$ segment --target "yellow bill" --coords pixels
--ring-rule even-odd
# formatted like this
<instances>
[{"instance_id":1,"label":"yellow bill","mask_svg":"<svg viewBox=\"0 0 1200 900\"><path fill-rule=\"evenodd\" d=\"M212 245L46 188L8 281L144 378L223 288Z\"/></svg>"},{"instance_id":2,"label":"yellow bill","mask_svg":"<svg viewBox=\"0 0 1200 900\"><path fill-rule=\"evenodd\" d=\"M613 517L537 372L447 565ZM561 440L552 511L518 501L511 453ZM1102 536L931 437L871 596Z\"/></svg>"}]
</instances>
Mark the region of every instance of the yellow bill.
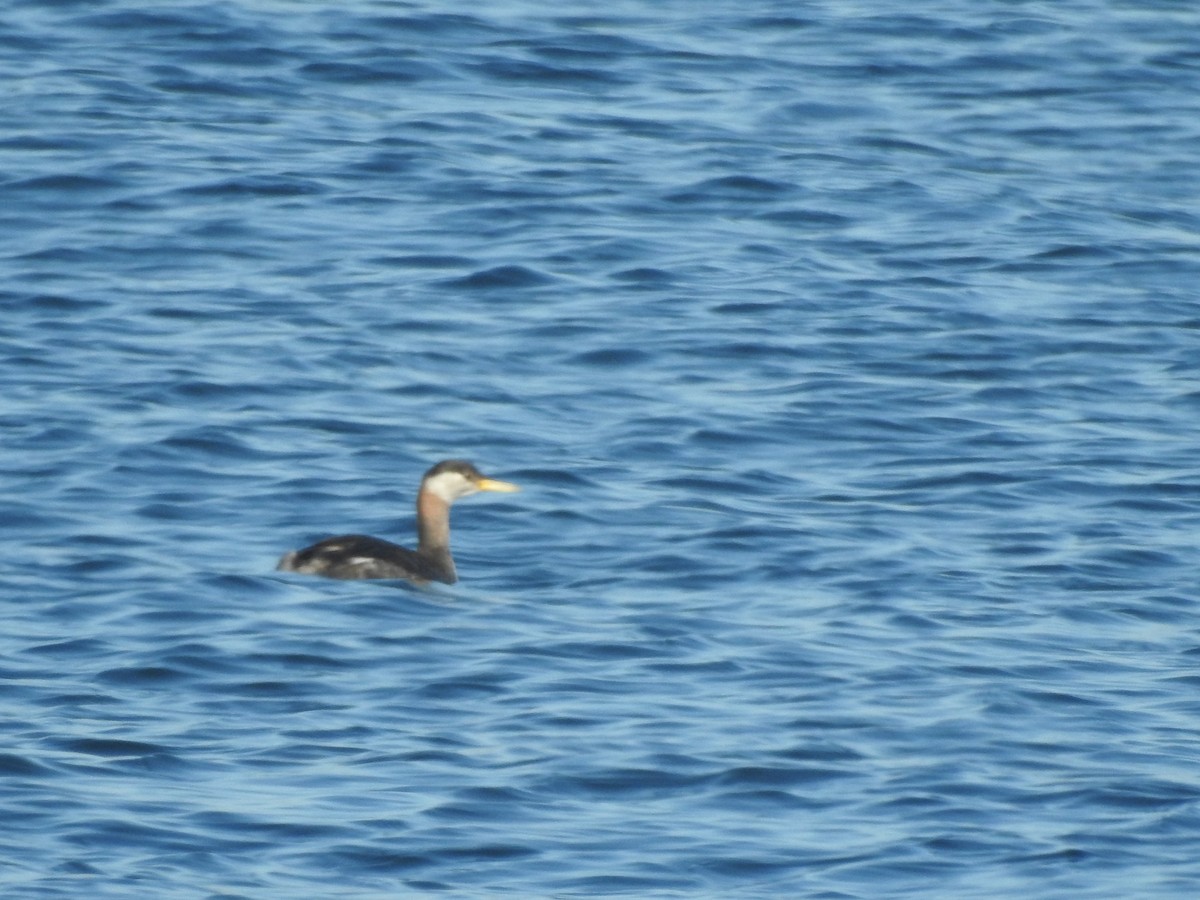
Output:
<instances>
[{"instance_id":1,"label":"yellow bill","mask_svg":"<svg viewBox=\"0 0 1200 900\"><path fill-rule=\"evenodd\" d=\"M517 492L521 490L519 486L508 482L487 478L483 478L475 484L479 491L506 492Z\"/></svg>"}]
</instances>

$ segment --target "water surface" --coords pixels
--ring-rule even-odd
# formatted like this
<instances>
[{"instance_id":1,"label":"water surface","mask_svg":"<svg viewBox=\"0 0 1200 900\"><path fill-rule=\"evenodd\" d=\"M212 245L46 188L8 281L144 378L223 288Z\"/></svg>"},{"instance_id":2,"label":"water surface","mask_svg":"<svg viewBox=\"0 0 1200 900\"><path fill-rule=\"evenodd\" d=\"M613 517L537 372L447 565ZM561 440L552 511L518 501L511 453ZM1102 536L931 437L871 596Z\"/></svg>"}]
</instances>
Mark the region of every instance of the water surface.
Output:
<instances>
[{"instance_id":1,"label":"water surface","mask_svg":"<svg viewBox=\"0 0 1200 900\"><path fill-rule=\"evenodd\" d=\"M1195 533L1200 524L1198 226L1200 15L1175 3L926 3L896 11L835 3L585 3L560 12L532 3L171 4L96 3L16 3L0 16L7 93L0 144L4 275L0 329L0 527L7 552L1 571L2 892L12 898L576 897L1043 898L1190 898L1200 877ZM423 470L444 457L464 457L525 491L464 501L454 512L459 585L429 591L277 574L279 553L346 530L410 540L412 494Z\"/></svg>"}]
</instances>

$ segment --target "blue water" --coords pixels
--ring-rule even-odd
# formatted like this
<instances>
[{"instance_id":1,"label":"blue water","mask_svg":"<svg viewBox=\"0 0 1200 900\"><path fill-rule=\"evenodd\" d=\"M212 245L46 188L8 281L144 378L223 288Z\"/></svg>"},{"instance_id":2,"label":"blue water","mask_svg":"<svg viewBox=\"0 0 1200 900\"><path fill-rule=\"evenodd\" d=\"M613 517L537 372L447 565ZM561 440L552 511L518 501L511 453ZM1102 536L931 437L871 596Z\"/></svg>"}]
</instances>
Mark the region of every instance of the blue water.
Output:
<instances>
[{"instance_id":1,"label":"blue water","mask_svg":"<svg viewBox=\"0 0 1200 900\"><path fill-rule=\"evenodd\" d=\"M1175 2L604 2L143 3L19 0L1 11L0 269L0 604L0 893L6 898L590 897L851 898L1193 898L1200 889L1200 475L1200 10ZM355 530L410 542L412 497L421 472L444 457L464 457L525 491L466 499L453 515L460 584L431 590L275 573L278 555L325 535Z\"/></svg>"}]
</instances>

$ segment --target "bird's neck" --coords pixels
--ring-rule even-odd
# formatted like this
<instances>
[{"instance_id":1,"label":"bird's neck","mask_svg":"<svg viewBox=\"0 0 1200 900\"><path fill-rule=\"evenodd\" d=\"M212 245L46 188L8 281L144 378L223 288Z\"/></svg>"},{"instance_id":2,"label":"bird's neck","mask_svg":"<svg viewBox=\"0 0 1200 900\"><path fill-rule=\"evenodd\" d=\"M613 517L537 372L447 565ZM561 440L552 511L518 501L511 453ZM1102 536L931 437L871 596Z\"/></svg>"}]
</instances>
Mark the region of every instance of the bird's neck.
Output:
<instances>
[{"instance_id":1,"label":"bird's neck","mask_svg":"<svg viewBox=\"0 0 1200 900\"><path fill-rule=\"evenodd\" d=\"M418 553L446 571L453 581L455 571L450 551L449 504L431 491L423 490L418 493L417 507Z\"/></svg>"}]
</instances>

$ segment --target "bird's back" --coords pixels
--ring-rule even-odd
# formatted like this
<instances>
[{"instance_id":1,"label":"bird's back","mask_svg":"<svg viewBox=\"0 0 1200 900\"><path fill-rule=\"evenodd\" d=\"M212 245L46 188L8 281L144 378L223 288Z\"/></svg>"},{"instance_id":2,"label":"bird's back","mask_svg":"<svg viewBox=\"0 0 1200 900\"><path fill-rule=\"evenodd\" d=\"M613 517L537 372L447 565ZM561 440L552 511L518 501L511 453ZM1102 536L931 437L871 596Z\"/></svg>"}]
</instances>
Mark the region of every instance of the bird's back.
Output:
<instances>
[{"instance_id":1,"label":"bird's back","mask_svg":"<svg viewBox=\"0 0 1200 900\"><path fill-rule=\"evenodd\" d=\"M344 535L323 540L304 549L287 553L278 561L277 570L319 575L341 579L406 579L420 583L439 580L451 584L455 579L452 572L448 575L432 561L409 549L385 540L365 535Z\"/></svg>"}]
</instances>

